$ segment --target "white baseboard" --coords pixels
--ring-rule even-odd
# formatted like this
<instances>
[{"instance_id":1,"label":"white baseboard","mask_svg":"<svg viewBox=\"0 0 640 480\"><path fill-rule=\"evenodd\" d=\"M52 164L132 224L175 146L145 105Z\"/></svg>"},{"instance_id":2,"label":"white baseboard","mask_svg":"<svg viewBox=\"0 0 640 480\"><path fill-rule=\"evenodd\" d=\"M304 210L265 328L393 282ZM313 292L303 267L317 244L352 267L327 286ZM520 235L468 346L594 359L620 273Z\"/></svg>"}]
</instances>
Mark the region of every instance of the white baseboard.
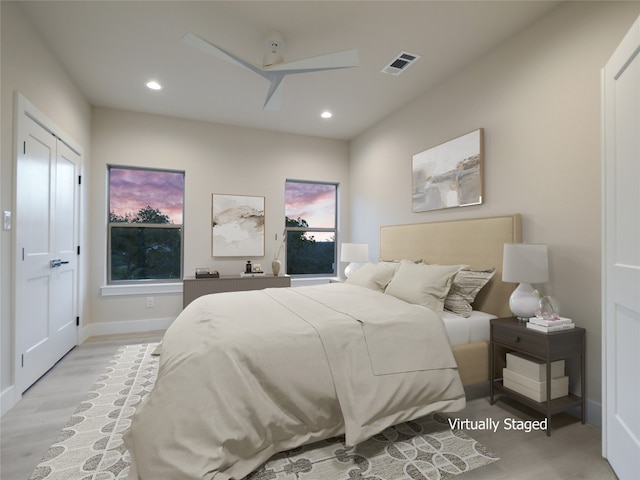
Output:
<instances>
[{"instance_id":1,"label":"white baseboard","mask_svg":"<svg viewBox=\"0 0 640 480\"><path fill-rule=\"evenodd\" d=\"M586 422L598 428L602 429L602 404L591 400L587 399L585 403L586 403ZM576 411L580 411L577 408Z\"/></svg>"},{"instance_id":2,"label":"white baseboard","mask_svg":"<svg viewBox=\"0 0 640 480\"><path fill-rule=\"evenodd\" d=\"M19 400L19 398L16 398L14 385L12 385L0 393L0 416L2 416L15 406Z\"/></svg>"},{"instance_id":3,"label":"white baseboard","mask_svg":"<svg viewBox=\"0 0 640 480\"><path fill-rule=\"evenodd\" d=\"M82 333L81 342L85 341L88 337L107 335L120 334L148 332L162 330L166 330L176 318L170 317L168 318L163 318L139 320L122 321L116 322L106 322L90 324L86 326L82 329Z\"/></svg>"}]
</instances>

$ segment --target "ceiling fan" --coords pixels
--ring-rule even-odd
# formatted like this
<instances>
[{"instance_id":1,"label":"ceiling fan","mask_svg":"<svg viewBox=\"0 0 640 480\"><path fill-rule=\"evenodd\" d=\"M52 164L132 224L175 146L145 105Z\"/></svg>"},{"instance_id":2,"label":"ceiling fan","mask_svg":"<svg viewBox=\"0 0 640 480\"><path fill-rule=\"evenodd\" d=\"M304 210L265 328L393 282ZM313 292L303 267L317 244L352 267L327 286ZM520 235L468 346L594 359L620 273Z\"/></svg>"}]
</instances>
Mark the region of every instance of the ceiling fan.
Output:
<instances>
[{"instance_id":1,"label":"ceiling fan","mask_svg":"<svg viewBox=\"0 0 640 480\"><path fill-rule=\"evenodd\" d=\"M279 31L272 31L265 37L268 50L263 59L263 66L257 66L241 58L227 50L208 41L192 33L185 34L182 39L186 44L206 53L247 69L261 76L270 81L270 87L263 108L267 110L276 110L281 107L282 95L282 80L288 75L338 69L354 67L358 66L358 55L356 49L347 50L284 63L282 57L278 52L284 43L284 37Z\"/></svg>"}]
</instances>

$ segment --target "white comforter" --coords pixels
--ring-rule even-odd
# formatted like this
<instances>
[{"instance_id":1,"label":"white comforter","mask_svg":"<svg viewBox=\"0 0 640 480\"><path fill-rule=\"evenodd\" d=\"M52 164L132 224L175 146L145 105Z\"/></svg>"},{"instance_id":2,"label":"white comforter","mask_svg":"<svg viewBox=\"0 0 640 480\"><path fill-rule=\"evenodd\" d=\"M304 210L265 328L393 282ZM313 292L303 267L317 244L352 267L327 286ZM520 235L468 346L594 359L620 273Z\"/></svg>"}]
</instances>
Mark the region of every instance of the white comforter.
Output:
<instances>
[{"instance_id":1,"label":"white comforter","mask_svg":"<svg viewBox=\"0 0 640 480\"><path fill-rule=\"evenodd\" d=\"M432 311L365 288L347 284L331 284L319 286L217 294L202 297L191 303L171 326L163 338L158 377L155 387L138 409L125 439L132 461L129 480L241 479L278 452L344 433L347 444L354 445L392 425L438 411L455 411L465 407L464 393L442 322Z\"/></svg>"}]
</instances>

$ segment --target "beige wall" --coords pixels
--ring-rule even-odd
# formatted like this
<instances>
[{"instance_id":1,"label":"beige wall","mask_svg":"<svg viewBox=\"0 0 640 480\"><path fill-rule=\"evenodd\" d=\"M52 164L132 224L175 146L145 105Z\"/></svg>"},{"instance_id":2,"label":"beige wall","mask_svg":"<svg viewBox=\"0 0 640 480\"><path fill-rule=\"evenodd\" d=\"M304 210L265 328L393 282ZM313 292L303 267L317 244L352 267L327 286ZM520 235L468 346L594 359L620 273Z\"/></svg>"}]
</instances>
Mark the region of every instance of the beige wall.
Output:
<instances>
[{"instance_id":1,"label":"beige wall","mask_svg":"<svg viewBox=\"0 0 640 480\"><path fill-rule=\"evenodd\" d=\"M617 45L640 12L640 2L568 2L534 25L351 142L351 216L352 240L370 242L373 253L378 251L379 225L519 213L523 214L523 237L526 242L549 243L551 281L542 290L559 298L563 315L574 318L577 324L587 329L587 395L591 405L590 420L599 424L599 405L601 401L601 341L600 242L601 238L600 203L600 71ZM484 205L421 213L411 213L411 155L473 130L485 128Z\"/></svg>"},{"instance_id":2,"label":"beige wall","mask_svg":"<svg viewBox=\"0 0 640 480\"><path fill-rule=\"evenodd\" d=\"M284 227L284 183L287 178L340 183L340 196L348 199L348 143L344 141L279 133L94 107L92 119L92 174L89 185L91 218L90 277L89 281L90 315L89 333L110 331L109 322L129 322L117 328L132 328L134 322L146 322L150 325L162 325L162 321L174 319L182 307L182 294L170 294L103 297L99 290L106 282L106 173L108 164L160 168L180 169L185 171L184 268L185 275L194 275L196 267L214 267L223 274L237 274L243 270L246 258L223 259L211 257L211 194L216 193L264 196L266 221L265 257L250 259L255 263L261 263L265 271L270 272L272 255L279 245L275 240L276 233L280 237ZM340 202L340 231L348 232L347 202ZM146 308L146 296L154 296L156 306L152 309Z\"/></svg>"},{"instance_id":3,"label":"beige wall","mask_svg":"<svg viewBox=\"0 0 640 480\"><path fill-rule=\"evenodd\" d=\"M90 105L24 17L15 3L4 1L0 3L1 13L1 81L0 114L1 128L0 197L1 209L16 212L13 203L14 165L15 161L13 120L15 91L19 91L45 115L77 143L84 147L87 158L90 145ZM13 354L12 349L13 334L11 304L13 272L13 231L1 230L0 235L0 341L0 393L7 395L12 383ZM84 292L81 288L81 299Z\"/></svg>"}]
</instances>

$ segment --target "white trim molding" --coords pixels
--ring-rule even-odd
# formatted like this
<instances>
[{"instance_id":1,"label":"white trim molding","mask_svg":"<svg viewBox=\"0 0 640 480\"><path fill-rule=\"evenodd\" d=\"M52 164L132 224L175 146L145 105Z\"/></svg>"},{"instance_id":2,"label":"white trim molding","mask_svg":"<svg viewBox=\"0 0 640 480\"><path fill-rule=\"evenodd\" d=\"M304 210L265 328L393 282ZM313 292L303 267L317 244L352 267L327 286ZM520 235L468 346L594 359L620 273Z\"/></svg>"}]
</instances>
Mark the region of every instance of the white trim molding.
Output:
<instances>
[{"instance_id":1,"label":"white trim molding","mask_svg":"<svg viewBox=\"0 0 640 480\"><path fill-rule=\"evenodd\" d=\"M160 294L166 294L183 293L183 282L175 283L160 283L156 284L152 283L144 284L108 285L100 286L100 293L101 297L116 296L153 295Z\"/></svg>"},{"instance_id":2,"label":"white trim molding","mask_svg":"<svg viewBox=\"0 0 640 480\"><path fill-rule=\"evenodd\" d=\"M161 318L138 320L121 321L113 322L104 322L89 324L82 329L82 343L90 337L119 334L138 333L158 331L165 331L173 322L176 317Z\"/></svg>"},{"instance_id":3,"label":"white trim molding","mask_svg":"<svg viewBox=\"0 0 640 480\"><path fill-rule=\"evenodd\" d=\"M0 394L0 416L2 416L6 413L17 404L21 397L21 396L16 397L14 385L11 385L4 390Z\"/></svg>"}]
</instances>

